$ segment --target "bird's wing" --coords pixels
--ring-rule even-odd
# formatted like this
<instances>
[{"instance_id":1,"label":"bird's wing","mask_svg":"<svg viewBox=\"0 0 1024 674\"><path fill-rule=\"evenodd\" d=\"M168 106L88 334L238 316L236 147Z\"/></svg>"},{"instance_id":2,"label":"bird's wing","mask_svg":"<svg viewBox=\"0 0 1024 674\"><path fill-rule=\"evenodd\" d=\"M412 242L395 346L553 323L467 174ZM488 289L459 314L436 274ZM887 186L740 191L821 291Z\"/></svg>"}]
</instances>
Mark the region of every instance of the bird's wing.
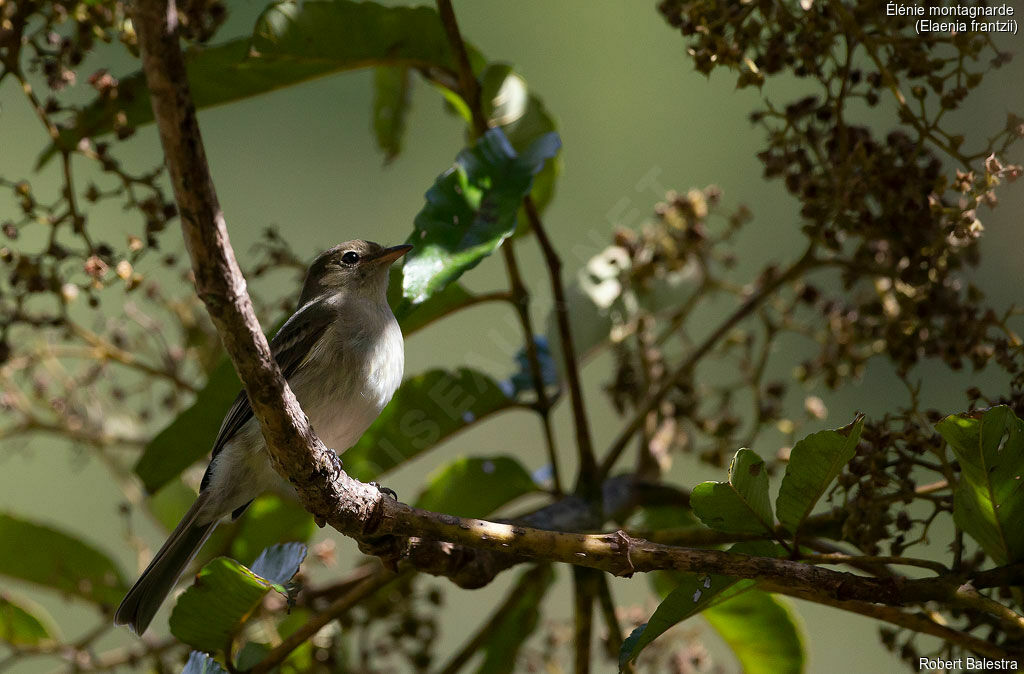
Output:
<instances>
[{"instance_id":1,"label":"bird's wing","mask_svg":"<svg viewBox=\"0 0 1024 674\"><path fill-rule=\"evenodd\" d=\"M271 351L285 379L291 377L314 348L315 344L325 333L335 316L335 311L322 302L309 302L290 317L275 335L270 343ZM214 444L211 459L217 456L224 446L242 427L254 415L244 388L238 395L223 421ZM205 488L209 473L204 477L202 487Z\"/></svg>"}]
</instances>

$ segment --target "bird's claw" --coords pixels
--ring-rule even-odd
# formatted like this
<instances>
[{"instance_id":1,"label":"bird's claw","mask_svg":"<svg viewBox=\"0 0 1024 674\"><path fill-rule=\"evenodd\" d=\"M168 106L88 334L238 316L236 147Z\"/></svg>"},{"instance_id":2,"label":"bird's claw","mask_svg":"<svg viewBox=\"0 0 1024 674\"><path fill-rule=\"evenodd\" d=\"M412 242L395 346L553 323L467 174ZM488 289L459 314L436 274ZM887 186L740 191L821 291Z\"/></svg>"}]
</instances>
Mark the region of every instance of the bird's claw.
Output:
<instances>
[{"instance_id":1,"label":"bird's claw","mask_svg":"<svg viewBox=\"0 0 1024 674\"><path fill-rule=\"evenodd\" d=\"M328 454L332 464L333 472L335 477L340 475L343 471L343 463L336 451L328 449Z\"/></svg>"},{"instance_id":2,"label":"bird's claw","mask_svg":"<svg viewBox=\"0 0 1024 674\"><path fill-rule=\"evenodd\" d=\"M387 487L385 487L376 482L370 482L369 484L374 487L378 489L380 492L389 496L396 501L398 501L397 494L395 491Z\"/></svg>"}]
</instances>

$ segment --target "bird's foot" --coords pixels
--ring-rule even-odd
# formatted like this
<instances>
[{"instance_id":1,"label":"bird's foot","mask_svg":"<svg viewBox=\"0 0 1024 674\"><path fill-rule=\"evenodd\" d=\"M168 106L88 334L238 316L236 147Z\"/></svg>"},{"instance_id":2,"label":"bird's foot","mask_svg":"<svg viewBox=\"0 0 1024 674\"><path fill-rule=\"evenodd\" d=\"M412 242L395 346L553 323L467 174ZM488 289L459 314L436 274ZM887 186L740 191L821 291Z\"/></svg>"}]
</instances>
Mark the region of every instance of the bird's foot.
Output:
<instances>
[{"instance_id":1,"label":"bird's foot","mask_svg":"<svg viewBox=\"0 0 1024 674\"><path fill-rule=\"evenodd\" d=\"M328 448L328 456L331 461L333 470L333 475L336 477L340 475L343 471L343 463L336 451Z\"/></svg>"},{"instance_id":2,"label":"bird's foot","mask_svg":"<svg viewBox=\"0 0 1024 674\"><path fill-rule=\"evenodd\" d=\"M389 496L396 501L398 501L397 494L395 491L387 487L382 486L376 482L370 482L369 484L377 489L384 494Z\"/></svg>"}]
</instances>

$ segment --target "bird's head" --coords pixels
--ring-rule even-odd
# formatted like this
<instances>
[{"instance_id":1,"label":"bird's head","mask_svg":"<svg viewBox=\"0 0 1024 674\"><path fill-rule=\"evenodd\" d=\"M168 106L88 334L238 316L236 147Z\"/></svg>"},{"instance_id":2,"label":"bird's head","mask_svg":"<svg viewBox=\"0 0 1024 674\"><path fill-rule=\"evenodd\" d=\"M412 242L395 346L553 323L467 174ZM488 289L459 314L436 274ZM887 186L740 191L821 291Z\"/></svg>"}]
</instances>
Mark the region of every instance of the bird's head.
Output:
<instances>
[{"instance_id":1,"label":"bird's head","mask_svg":"<svg viewBox=\"0 0 1024 674\"><path fill-rule=\"evenodd\" d=\"M411 250L411 245L403 244L385 248L377 243L363 240L352 240L341 244L321 253L313 262L308 269L299 304L300 306L322 295L342 292L357 293L374 299L386 296L390 265Z\"/></svg>"}]
</instances>

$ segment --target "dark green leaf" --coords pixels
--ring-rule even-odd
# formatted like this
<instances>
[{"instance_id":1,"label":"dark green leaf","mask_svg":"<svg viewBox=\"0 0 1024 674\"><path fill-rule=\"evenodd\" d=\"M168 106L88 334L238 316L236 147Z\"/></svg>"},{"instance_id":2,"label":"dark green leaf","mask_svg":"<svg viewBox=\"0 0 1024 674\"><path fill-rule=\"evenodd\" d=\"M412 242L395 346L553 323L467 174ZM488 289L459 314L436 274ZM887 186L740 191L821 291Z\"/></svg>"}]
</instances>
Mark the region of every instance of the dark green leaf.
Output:
<instances>
[{"instance_id":1,"label":"dark green leaf","mask_svg":"<svg viewBox=\"0 0 1024 674\"><path fill-rule=\"evenodd\" d=\"M179 598L170 616L170 628L173 635L196 649L211 653L223 648L228 642L228 638L237 632L251 613L259 606L267 592L272 589L271 583L237 562L225 557L219 557L209 562L197 575L194 583Z\"/></svg>"},{"instance_id":2,"label":"dark green leaf","mask_svg":"<svg viewBox=\"0 0 1024 674\"><path fill-rule=\"evenodd\" d=\"M401 327L404 335L409 335L436 320L474 301L474 296L458 283L453 283L421 304L414 304L402 297L402 268L397 266L393 268L388 290L388 300L393 308L393 312Z\"/></svg>"},{"instance_id":3,"label":"dark green leaf","mask_svg":"<svg viewBox=\"0 0 1024 674\"><path fill-rule=\"evenodd\" d=\"M542 564L521 574L510 594L512 601L504 605L498 622L490 632L482 646L485 656L483 661L477 670L479 674L500 674L516 671L516 656L527 639L535 630L540 618L540 603L555 579L553 568L548 564Z\"/></svg>"},{"instance_id":4,"label":"dark green leaf","mask_svg":"<svg viewBox=\"0 0 1024 674\"><path fill-rule=\"evenodd\" d=\"M636 507L623 524L623 528L632 533L638 533L642 535L652 532L696 527L706 530L704 526L700 524L690 509L679 505L653 505Z\"/></svg>"},{"instance_id":5,"label":"dark green leaf","mask_svg":"<svg viewBox=\"0 0 1024 674\"><path fill-rule=\"evenodd\" d=\"M391 402L353 448L344 453L343 458L346 471L357 479L370 480L427 450L459 431L487 416L514 406L517 402L506 395L494 380L474 370L462 368L453 372L433 370L406 380L399 389Z\"/></svg>"},{"instance_id":6,"label":"dark green leaf","mask_svg":"<svg viewBox=\"0 0 1024 674\"><path fill-rule=\"evenodd\" d=\"M441 175L426 195L427 204L416 217L414 232L408 241L417 247L407 256L403 271L403 296L416 304L423 302L491 254L515 229L517 212L523 197L528 193L534 176L559 149L560 142L556 133L547 134L534 141L525 152L517 154L499 129L491 129L471 148L460 152L453 168Z\"/></svg>"},{"instance_id":7,"label":"dark green leaf","mask_svg":"<svg viewBox=\"0 0 1024 674\"><path fill-rule=\"evenodd\" d=\"M729 482L704 482L694 488L691 495L691 505L695 514L707 525L715 529L731 533L772 533L774 523L768 490L768 477L765 462L754 452L748 449L739 449L729 466Z\"/></svg>"},{"instance_id":8,"label":"dark green leaf","mask_svg":"<svg viewBox=\"0 0 1024 674\"><path fill-rule=\"evenodd\" d=\"M149 499L147 504L150 512L168 533L174 529L184 514L191 506L197 497L196 490L188 486L180 479L173 479L162 487Z\"/></svg>"},{"instance_id":9,"label":"dark green leaf","mask_svg":"<svg viewBox=\"0 0 1024 674\"><path fill-rule=\"evenodd\" d=\"M153 493L198 460L207 456L225 415L241 388L241 384L229 359L225 358L213 371L206 384L199 392L193 404L183 412L148 444L134 468L148 492Z\"/></svg>"},{"instance_id":10,"label":"dark green leaf","mask_svg":"<svg viewBox=\"0 0 1024 674\"><path fill-rule=\"evenodd\" d=\"M285 585L294 577L307 553L306 544L295 542L272 545L263 551L251 567L253 573L277 585Z\"/></svg>"},{"instance_id":11,"label":"dark green leaf","mask_svg":"<svg viewBox=\"0 0 1024 674\"><path fill-rule=\"evenodd\" d=\"M826 430L815 433L796 443L792 451L776 503L776 512L781 523L792 533L796 534L818 501L845 466L854 456L864 423L864 419L861 415L853 424L838 430Z\"/></svg>"},{"instance_id":12,"label":"dark green leaf","mask_svg":"<svg viewBox=\"0 0 1024 674\"><path fill-rule=\"evenodd\" d=\"M25 600L20 600L16 603L12 598L4 593L0 593L0 641L15 646L37 646L41 644L49 643L54 640L56 629L52 620L42 607L34 605Z\"/></svg>"},{"instance_id":13,"label":"dark green leaf","mask_svg":"<svg viewBox=\"0 0 1024 674\"><path fill-rule=\"evenodd\" d=\"M198 651L192 651L181 674L227 674L225 669L215 660L206 654Z\"/></svg>"},{"instance_id":14,"label":"dark green leaf","mask_svg":"<svg viewBox=\"0 0 1024 674\"><path fill-rule=\"evenodd\" d=\"M805 660L802 633L795 615L782 599L755 589L750 589L705 609L702 615L718 633L735 654L745 674L799 674L804 671Z\"/></svg>"},{"instance_id":15,"label":"dark green leaf","mask_svg":"<svg viewBox=\"0 0 1024 674\"><path fill-rule=\"evenodd\" d=\"M390 162L400 153L411 96L412 80L410 68L404 66L380 66L374 70L373 128L378 146L385 154L385 163Z\"/></svg>"},{"instance_id":16,"label":"dark green leaf","mask_svg":"<svg viewBox=\"0 0 1024 674\"><path fill-rule=\"evenodd\" d=\"M540 99L530 91L525 79L513 71L511 65L497 63L489 65L481 74L481 100L489 125L500 126L514 149L518 152L523 152L536 140L546 134L558 130L555 120ZM561 163L558 153L544 164L536 177L530 193L535 204L541 212L553 198L557 177L561 170Z\"/></svg>"},{"instance_id":17,"label":"dark green leaf","mask_svg":"<svg viewBox=\"0 0 1024 674\"><path fill-rule=\"evenodd\" d=\"M517 353L515 358L517 369L508 379L502 381L501 385L508 395L516 397L523 395L536 398L536 389L530 366L526 348L522 347ZM547 338L540 335L535 335L534 340L541 369L541 380L550 398L557 397L559 390L559 378L557 366L551 352Z\"/></svg>"},{"instance_id":18,"label":"dark green leaf","mask_svg":"<svg viewBox=\"0 0 1024 674\"><path fill-rule=\"evenodd\" d=\"M938 423L935 428L945 439L960 463L961 476L954 495L954 519L957 525L975 539L997 564L1003 565L1024 559L1024 441L1024 424L1007 406L996 406L980 414L950 416Z\"/></svg>"},{"instance_id":19,"label":"dark green leaf","mask_svg":"<svg viewBox=\"0 0 1024 674\"><path fill-rule=\"evenodd\" d=\"M538 490L530 475L516 459L507 456L459 458L436 471L427 478L428 485L416 502L416 507L461 517L482 518L490 514L503 505L522 495Z\"/></svg>"},{"instance_id":20,"label":"dark green leaf","mask_svg":"<svg viewBox=\"0 0 1024 674\"><path fill-rule=\"evenodd\" d=\"M749 589L754 584L754 580L718 575L703 574L659 573L652 578L664 599L647 623L634 630L624 642L619 655L620 667L635 659L646 646L674 625L704 610L715 601L734 596ZM744 554L776 557L782 554L782 548L764 540L734 544L729 551ZM667 590L673 584L675 589Z\"/></svg>"},{"instance_id":21,"label":"dark green leaf","mask_svg":"<svg viewBox=\"0 0 1024 674\"><path fill-rule=\"evenodd\" d=\"M283 499L275 494L265 494L252 503L239 523L239 530L231 542L231 556L247 564L252 562L260 552L274 544L289 541L308 542L314 531L314 525L311 515L296 502Z\"/></svg>"},{"instance_id":22,"label":"dark green leaf","mask_svg":"<svg viewBox=\"0 0 1024 674\"><path fill-rule=\"evenodd\" d=\"M254 642L246 642L235 657L235 668L239 671L247 671L264 659L271 649L269 644Z\"/></svg>"},{"instance_id":23,"label":"dark green leaf","mask_svg":"<svg viewBox=\"0 0 1024 674\"><path fill-rule=\"evenodd\" d=\"M37 584L61 592L105 605L117 605L127 588L121 570L110 558L84 541L56 529L15 517L9 514L0 513L0 575Z\"/></svg>"},{"instance_id":24,"label":"dark green leaf","mask_svg":"<svg viewBox=\"0 0 1024 674\"><path fill-rule=\"evenodd\" d=\"M209 48L193 48L187 56L189 82L196 107L202 109L251 97L334 73L373 66L398 66L440 70L453 83L457 80L446 37L436 11L426 7L387 7L371 2L356 2L349 0L331 0L299 3L283 2L272 4L259 19L252 39L242 38ZM84 137L92 137L111 132L116 113L124 112L129 128L152 123L152 112L143 74L137 72L120 78L117 98L102 97L84 108L71 128L62 133L59 147L72 148ZM483 68L483 58L470 45L469 50L474 69ZM55 144L39 160L40 167L58 150Z\"/></svg>"}]
</instances>

